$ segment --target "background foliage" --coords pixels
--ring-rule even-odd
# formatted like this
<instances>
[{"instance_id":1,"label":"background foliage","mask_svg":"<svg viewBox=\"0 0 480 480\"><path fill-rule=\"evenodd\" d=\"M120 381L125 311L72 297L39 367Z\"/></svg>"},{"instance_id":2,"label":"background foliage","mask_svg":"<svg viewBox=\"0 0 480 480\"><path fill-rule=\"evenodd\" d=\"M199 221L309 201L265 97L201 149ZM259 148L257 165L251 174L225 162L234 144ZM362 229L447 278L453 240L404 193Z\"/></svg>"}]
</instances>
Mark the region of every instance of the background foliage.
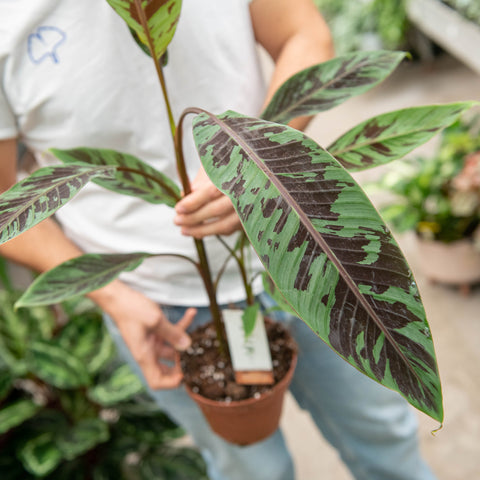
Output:
<instances>
[{"instance_id":1,"label":"background foliage","mask_svg":"<svg viewBox=\"0 0 480 480\"><path fill-rule=\"evenodd\" d=\"M480 2L477 0L442 0L442 2L449 6L453 8L459 13L466 18L480 25Z\"/></svg>"},{"instance_id":2,"label":"background foliage","mask_svg":"<svg viewBox=\"0 0 480 480\"><path fill-rule=\"evenodd\" d=\"M475 116L469 119L465 118L454 123L443 131L438 146L431 157L417 156L401 163L392 165L381 179L368 187L370 191L379 187L390 194L380 212L398 233L413 230L425 238L439 240L446 243L466 238L475 237L480 221L480 117Z\"/></svg>"},{"instance_id":3,"label":"background foliage","mask_svg":"<svg viewBox=\"0 0 480 480\"><path fill-rule=\"evenodd\" d=\"M2 480L38 478L79 480L88 479L207 479L201 456L195 450L177 445L175 441L185 433L176 425L147 398L140 380L116 358L114 345L103 324L100 312L84 299L65 303L54 308L40 307L14 309L14 304L21 294L13 288L5 262L0 259L0 278L4 287L0 292L0 468Z\"/></svg>"},{"instance_id":4,"label":"background foliage","mask_svg":"<svg viewBox=\"0 0 480 480\"><path fill-rule=\"evenodd\" d=\"M341 0L315 0L316 4L329 24L333 34L337 54L341 54L354 51L381 48L394 50L398 49L411 51L414 55L418 47L416 38L410 34L413 27L407 16L406 9L407 0L361 0L357 1ZM454 9L465 18L480 25L480 2L476 0L437 0Z\"/></svg>"},{"instance_id":5,"label":"background foliage","mask_svg":"<svg viewBox=\"0 0 480 480\"><path fill-rule=\"evenodd\" d=\"M316 4L326 19L332 31L334 37L337 54L360 50L381 48L392 49L403 49L407 41L407 33L409 26L405 8L405 0L362 0L353 2L348 0L315 0Z\"/></svg>"}]
</instances>

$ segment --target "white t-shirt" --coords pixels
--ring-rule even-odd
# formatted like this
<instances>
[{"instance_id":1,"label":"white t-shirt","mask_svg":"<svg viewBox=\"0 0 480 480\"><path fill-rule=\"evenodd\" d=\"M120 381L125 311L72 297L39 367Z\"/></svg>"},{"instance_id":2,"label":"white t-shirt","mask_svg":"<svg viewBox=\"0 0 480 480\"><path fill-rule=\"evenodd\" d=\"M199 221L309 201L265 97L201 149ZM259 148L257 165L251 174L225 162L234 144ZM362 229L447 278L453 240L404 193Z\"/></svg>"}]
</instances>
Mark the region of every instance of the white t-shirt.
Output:
<instances>
[{"instance_id":1,"label":"white t-shirt","mask_svg":"<svg viewBox=\"0 0 480 480\"><path fill-rule=\"evenodd\" d=\"M125 23L104 0L3 0L0 4L0 73L2 81L0 91L0 139L17 137L35 152L40 165L46 165L57 161L44 152L51 147L64 149L84 146L114 149L132 154L177 180L171 135L163 99L152 60L135 43ZM184 0L177 31L168 49L168 63L164 71L175 119L187 107L195 106L217 113L232 109L247 114L257 114L264 99L264 87L249 15L248 0ZM150 204L132 197L115 194L90 183L67 205L56 214L69 237L86 252L129 252L174 253L197 258L192 239L181 235L173 223L174 211L169 207ZM122 274L122 279L155 300L164 304L203 305L208 303L199 275L190 262L173 257L156 257L147 260L135 271ZM238 278L235 262L231 262L220 283L219 302L224 303L244 298L244 289ZM217 272L228 254L213 236L205 240L212 270ZM194 178L200 164L190 131L185 130L185 152L190 178Z\"/></svg>"}]
</instances>

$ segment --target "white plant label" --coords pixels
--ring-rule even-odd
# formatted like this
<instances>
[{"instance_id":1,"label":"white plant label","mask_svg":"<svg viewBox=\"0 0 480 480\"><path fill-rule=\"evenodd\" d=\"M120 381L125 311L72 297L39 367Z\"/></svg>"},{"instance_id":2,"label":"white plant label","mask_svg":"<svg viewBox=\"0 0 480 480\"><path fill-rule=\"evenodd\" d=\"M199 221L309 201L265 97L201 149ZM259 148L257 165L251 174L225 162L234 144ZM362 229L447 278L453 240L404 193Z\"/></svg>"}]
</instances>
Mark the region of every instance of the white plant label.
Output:
<instances>
[{"instance_id":1,"label":"white plant label","mask_svg":"<svg viewBox=\"0 0 480 480\"><path fill-rule=\"evenodd\" d=\"M236 374L237 383L268 383L273 383L272 363L269 346L262 314L258 313L252 333L246 339L242 320L243 310L222 310L233 367Z\"/></svg>"}]
</instances>

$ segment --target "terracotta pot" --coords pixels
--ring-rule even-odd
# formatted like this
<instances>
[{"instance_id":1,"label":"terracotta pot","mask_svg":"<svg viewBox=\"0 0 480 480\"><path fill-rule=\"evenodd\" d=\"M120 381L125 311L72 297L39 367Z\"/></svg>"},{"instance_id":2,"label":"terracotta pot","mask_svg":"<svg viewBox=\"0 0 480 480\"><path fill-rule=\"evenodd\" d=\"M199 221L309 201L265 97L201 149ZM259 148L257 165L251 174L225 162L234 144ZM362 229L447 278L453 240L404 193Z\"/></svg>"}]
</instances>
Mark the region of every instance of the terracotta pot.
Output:
<instances>
[{"instance_id":1,"label":"terracotta pot","mask_svg":"<svg viewBox=\"0 0 480 480\"><path fill-rule=\"evenodd\" d=\"M245 446L262 440L273 434L278 427L281 415L284 397L292 379L298 355L294 352L290 368L282 380L269 391L258 398L252 398L239 401L223 402L211 400L195 393L186 385L187 392L198 405L209 423L213 431L226 440L235 444Z\"/></svg>"},{"instance_id":2,"label":"terracotta pot","mask_svg":"<svg viewBox=\"0 0 480 480\"><path fill-rule=\"evenodd\" d=\"M474 247L473 242L466 239L450 243L427 240L417 237L418 258L420 267L422 271L428 279L441 283L453 285L467 285L480 281L480 252Z\"/></svg>"}]
</instances>

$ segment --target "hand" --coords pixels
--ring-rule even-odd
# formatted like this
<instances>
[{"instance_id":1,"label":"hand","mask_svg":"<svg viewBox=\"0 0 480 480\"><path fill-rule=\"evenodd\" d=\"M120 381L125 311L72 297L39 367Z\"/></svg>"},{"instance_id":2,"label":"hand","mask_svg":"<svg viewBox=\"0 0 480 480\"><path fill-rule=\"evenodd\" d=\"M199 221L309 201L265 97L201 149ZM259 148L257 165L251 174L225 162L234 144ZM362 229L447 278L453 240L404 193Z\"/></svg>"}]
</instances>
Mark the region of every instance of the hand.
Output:
<instances>
[{"instance_id":1,"label":"hand","mask_svg":"<svg viewBox=\"0 0 480 480\"><path fill-rule=\"evenodd\" d=\"M175 207L177 215L174 220L175 224L181 227L182 234L195 237L199 239L209 235L230 235L241 228L241 223L229 198L223 194L215 187L202 168L201 169L192 183L192 192L179 201Z\"/></svg>"},{"instance_id":2,"label":"hand","mask_svg":"<svg viewBox=\"0 0 480 480\"><path fill-rule=\"evenodd\" d=\"M197 311L192 308L187 310L184 317L176 324L170 323L158 305L143 295L117 280L105 287L89 295L102 309L113 318L128 348L139 365L148 384L153 389L162 389L175 388L180 384L183 377L180 366L176 360L175 350L185 350L190 346L191 342L186 330L191 323Z\"/></svg>"}]
</instances>

